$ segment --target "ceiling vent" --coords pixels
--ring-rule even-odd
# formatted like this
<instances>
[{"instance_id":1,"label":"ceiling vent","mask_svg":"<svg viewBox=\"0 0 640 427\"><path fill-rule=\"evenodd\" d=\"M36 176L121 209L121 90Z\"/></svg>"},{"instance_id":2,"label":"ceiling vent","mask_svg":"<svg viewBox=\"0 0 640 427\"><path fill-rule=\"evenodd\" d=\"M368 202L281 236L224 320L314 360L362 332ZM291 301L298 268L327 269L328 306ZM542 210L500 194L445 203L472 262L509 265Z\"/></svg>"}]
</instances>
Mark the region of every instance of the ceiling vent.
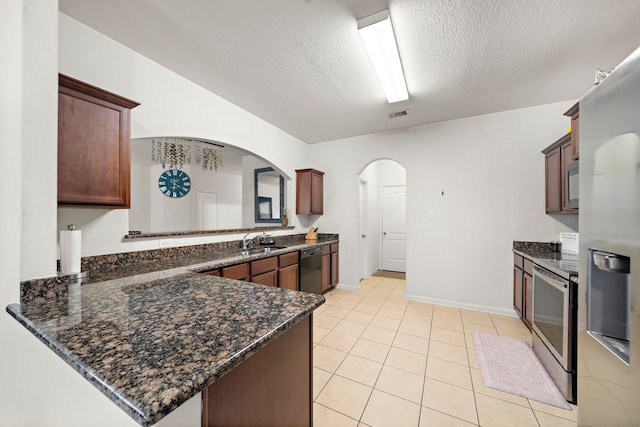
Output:
<instances>
[{"instance_id":1,"label":"ceiling vent","mask_svg":"<svg viewBox=\"0 0 640 427\"><path fill-rule=\"evenodd\" d=\"M395 118L403 116L407 116L409 114L409 110L407 109L408 110L403 110L395 112L389 113L388 112L388 117L392 119Z\"/></svg>"}]
</instances>

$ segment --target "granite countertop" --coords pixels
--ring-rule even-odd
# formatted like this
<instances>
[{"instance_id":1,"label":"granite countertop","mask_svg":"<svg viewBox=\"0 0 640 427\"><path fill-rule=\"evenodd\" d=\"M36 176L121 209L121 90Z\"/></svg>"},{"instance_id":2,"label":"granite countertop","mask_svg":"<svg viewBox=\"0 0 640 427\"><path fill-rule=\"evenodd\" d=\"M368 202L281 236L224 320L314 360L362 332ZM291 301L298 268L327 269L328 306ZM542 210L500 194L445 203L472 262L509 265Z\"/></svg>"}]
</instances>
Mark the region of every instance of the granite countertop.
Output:
<instances>
[{"instance_id":1,"label":"granite countertop","mask_svg":"<svg viewBox=\"0 0 640 427\"><path fill-rule=\"evenodd\" d=\"M93 272L88 280L82 284L57 280L55 285L22 291L21 304L11 304L6 308L10 314L141 425L152 425L212 383L309 314L324 302L323 296L204 275L197 272L328 243L323 241L312 244L292 245L284 249L248 257L236 254L221 254L215 259L181 259L153 262Z\"/></svg>"},{"instance_id":2,"label":"granite countertop","mask_svg":"<svg viewBox=\"0 0 640 427\"><path fill-rule=\"evenodd\" d=\"M532 260L535 258L543 258L552 259L556 257L560 257L561 253L554 251L551 244L546 242L529 242L513 241L513 251L517 253L522 256L526 257Z\"/></svg>"},{"instance_id":3,"label":"granite countertop","mask_svg":"<svg viewBox=\"0 0 640 427\"><path fill-rule=\"evenodd\" d=\"M271 252L248 255L243 255L240 249L223 252L201 253L179 256L157 260L142 261L126 265L109 265L91 270L89 276L83 280L83 284L94 283L148 273L167 271L171 274L186 272L201 272L217 268L260 259L318 246L339 242L339 239L325 239L310 243L278 245L284 249L272 249Z\"/></svg>"},{"instance_id":4,"label":"granite countertop","mask_svg":"<svg viewBox=\"0 0 640 427\"><path fill-rule=\"evenodd\" d=\"M567 279L572 280L577 282L578 274L578 256L554 251L552 243L540 242L527 242L513 241L513 252L520 255L541 266Z\"/></svg>"}]
</instances>

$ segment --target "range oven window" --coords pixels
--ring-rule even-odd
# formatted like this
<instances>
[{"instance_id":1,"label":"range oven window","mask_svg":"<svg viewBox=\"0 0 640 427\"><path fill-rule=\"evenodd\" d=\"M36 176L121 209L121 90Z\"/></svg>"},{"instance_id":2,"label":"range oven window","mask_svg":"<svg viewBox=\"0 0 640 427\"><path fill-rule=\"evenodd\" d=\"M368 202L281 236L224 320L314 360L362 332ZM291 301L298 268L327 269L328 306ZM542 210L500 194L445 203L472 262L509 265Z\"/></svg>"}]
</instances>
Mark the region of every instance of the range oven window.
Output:
<instances>
[{"instance_id":1,"label":"range oven window","mask_svg":"<svg viewBox=\"0 0 640 427\"><path fill-rule=\"evenodd\" d=\"M537 276L534 285L534 321L540 331L547 339L550 345L553 346L560 356L564 356L564 341L563 343L565 313L564 300L564 293L544 279L544 276Z\"/></svg>"},{"instance_id":2,"label":"range oven window","mask_svg":"<svg viewBox=\"0 0 640 427\"><path fill-rule=\"evenodd\" d=\"M574 300L571 294L572 287L569 281L554 273L535 264L534 268L533 311L533 319L532 326L534 331L565 370L569 370L572 366L573 352L569 347L573 342L573 325L576 317L570 313L573 309Z\"/></svg>"}]
</instances>

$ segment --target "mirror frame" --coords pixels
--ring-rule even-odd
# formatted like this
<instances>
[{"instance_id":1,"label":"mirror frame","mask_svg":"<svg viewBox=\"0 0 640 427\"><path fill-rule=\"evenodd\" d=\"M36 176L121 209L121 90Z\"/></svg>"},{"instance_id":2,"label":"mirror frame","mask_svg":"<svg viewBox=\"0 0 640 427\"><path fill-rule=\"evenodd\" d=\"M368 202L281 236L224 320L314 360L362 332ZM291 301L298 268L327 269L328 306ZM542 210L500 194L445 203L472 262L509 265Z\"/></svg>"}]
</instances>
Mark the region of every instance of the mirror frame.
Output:
<instances>
[{"instance_id":1,"label":"mirror frame","mask_svg":"<svg viewBox=\"0 0 640 427\"><path fill-rule=\"evenodd\" d=\"M280 211L280 218L272 219L264 219L260 218L259 204L258 185L258 178L260 173L275 171L275 169L271 167L267 167L261 168L254 169L254 205L255 217L254 219L256 223L279 223L283 220L281 216L284 208L284 177L279 173L279 194L280 202L279 207Z\"/></svg>"}]
</instances>

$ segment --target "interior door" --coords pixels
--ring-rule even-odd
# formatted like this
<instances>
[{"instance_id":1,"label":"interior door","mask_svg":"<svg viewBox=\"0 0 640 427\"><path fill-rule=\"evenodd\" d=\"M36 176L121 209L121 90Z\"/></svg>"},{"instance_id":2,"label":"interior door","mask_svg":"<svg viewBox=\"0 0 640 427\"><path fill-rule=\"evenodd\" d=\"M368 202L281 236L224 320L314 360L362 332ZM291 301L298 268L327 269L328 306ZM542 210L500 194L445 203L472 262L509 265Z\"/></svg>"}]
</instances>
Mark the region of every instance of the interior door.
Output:
<instances>
[{"instance_id":1,"label":"interior door","mask_svg":"<svg viewBox=\"0 0 640 427\"><path fill-rule=\"evenodd\" d=\"M368 252L367 237L366 233L367 229L367 204L366 195L367 183L364 181L360 181L359 186L359 212L358 225L359 247L359 267L360 279L366 278L368 274L367 268L368 270L367 260Z\"/></svg>"},{"instance_id":2,"label":"interior door","mask_svg":"<svg viewBox=\"0 0 640 427\"><path fill-rule=\"evenodd\" d=\"M382 188L382 264L383 270L391 271L406 272L406 186L390 186Z\"/></svg>"},{"instance_id":3,"label":"interior door","mask_svg":"<svg viewBox=\"0 0 640 427\"><path fill-rule=\"evenodd\" d=\"M217 193L201 191L198 191L197 196L197 203L198 207L197 216L197 226L198 230L209 230L218 228L217 211L218 210Z\"/></svg>"}]
</instances>

